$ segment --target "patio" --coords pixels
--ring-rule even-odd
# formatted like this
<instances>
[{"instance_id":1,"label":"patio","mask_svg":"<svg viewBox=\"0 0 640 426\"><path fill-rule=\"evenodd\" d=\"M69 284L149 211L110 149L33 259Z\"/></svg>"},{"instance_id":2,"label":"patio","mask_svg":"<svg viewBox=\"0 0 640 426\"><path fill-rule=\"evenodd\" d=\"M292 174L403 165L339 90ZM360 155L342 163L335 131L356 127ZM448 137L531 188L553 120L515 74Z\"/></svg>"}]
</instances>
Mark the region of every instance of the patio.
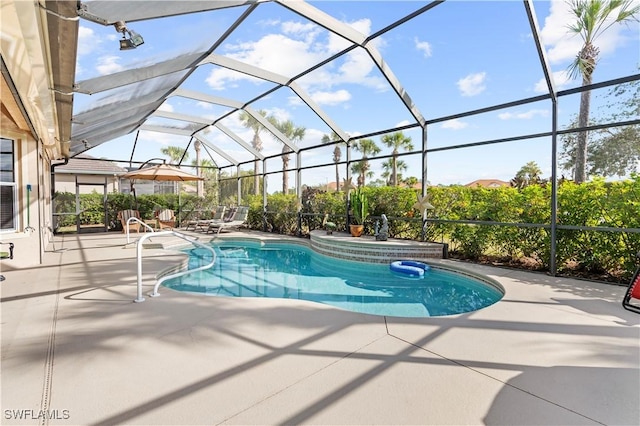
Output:
<instances>
[{"instance_id":1,"label":"patio","mask_svg":"<svg viewBox=\"0 0 640 426\"><path fill-rule=\"evenodd\" d=\"M161 289L162 296L135 305L136 281L135 248L125 248L126 238L123 234L58 235L46 254L43 266L3 271L7 279L2 284L2 424L485 424L637 424L640 414L640 316L624 310L619 303L626 288L525 272L464 264L499 281L507 291L502 301L481 311L448 317L413 319L368 316L297 300L204 297ZM160 249L144 249L145 294L153 286L155 274L180 260L182 254Z\"/></svg>"}]
</instances>

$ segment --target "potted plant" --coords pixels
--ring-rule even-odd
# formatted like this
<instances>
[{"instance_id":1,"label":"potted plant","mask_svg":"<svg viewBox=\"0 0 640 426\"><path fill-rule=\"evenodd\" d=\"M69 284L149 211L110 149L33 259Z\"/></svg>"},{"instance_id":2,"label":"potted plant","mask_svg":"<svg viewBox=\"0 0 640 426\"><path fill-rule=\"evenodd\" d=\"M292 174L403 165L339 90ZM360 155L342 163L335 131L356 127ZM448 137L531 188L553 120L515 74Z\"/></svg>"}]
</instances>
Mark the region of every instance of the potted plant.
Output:
<instances>
[{"instance_id":1,"label":"potted plant","mask_svg":"<svg viewBox=\"0 0 640 426\"><path fill-rule=\"evenodd\" d=\"M350 222L350 231L352 236L357 237L361 236L364 228L364 221L368 215L369 206L368 199L365 193L363 192L361 186L351 194L350 203L352 214Z\"/></svg>"}]
</instances>

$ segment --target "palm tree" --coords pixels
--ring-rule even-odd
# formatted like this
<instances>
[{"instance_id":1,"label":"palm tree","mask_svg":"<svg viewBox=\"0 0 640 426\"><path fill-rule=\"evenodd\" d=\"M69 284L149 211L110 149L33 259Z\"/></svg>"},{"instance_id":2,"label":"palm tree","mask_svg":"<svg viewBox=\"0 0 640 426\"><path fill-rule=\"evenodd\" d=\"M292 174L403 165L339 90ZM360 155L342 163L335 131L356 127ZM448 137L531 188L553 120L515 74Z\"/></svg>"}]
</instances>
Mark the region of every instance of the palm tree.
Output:
<instances>
[{"instance_id":1,"label":"palm tree","mask_svg":"<svg viewBox=\"0 0 640 426\"><path fill-rule=\"evenodd\" d=\"M534 161L530 161L523 166L516 174L514 178L511 181L512 186L521 189L533 184L537 184L544 183L544 181L541 177L542 172L538 164Z\"/></svg>"},{"instance_id":2,"label":"palm tree","mask_svg":"<svg viewBox=\"0 0 640 426\"><path fill-rule=\"evenodd\" d=\"M368 159L368 155L373 155L378 154L381 150L372 139L359 139L353 143L353 148L362 153L362 158L356 168L356 165L352 166L352 171L358 170L359 175L358 178L358 186L360 187L365 185L365 177L370 177L374 174L370 170L370 165Z\"/></svg>"},{"instance_id":3,"label":"palm tree","mask_svg":"<svg viewBox=\"0 0 640 426\"><path fill-rule=\"evenodd\" d=\"M403 179L403 181L408 187L412 187L420 182L417 177L413 176L406 177L408 178Z\"/></svg>"},{"instance_id":4,"label":"palm tree","mask_svg":"<svg viewBox=\"0 0 640 426\"><path fill-rule=\"evenodd\" d=\"M185 161L189 158L189 153L184 151L182 148L175 146L169 146L161 148L161 154L168 156L172 163L177 164L181 160L184 154Z\"/></svg>"},{"instance_id":5,"label":"palm tree","mask_svg":"<svg viewBox=\"0 0 640 426\"><path fill-rule=\"evenodd\" d=\"M351 172L354 174L358 174L357 182L359 187L364 185L365 176L370 179L374 177L374 172L368 169L367 163L363 161L359 161L351 165Z\"/></svg>"},{"instance_id":6,"label":"palm tree","mask_svg":"<svg viewBox=\"0 0 640 426\"><path fill-rule=\"evenodd\" d=\"M203 196L207 198L212 206L217 201L218 191L218 183L217 174L218 170L216 164L212 160L208 159L201 159L200 164L200 176L202 176L206 179L202 182L204 191L203 192Z\"/></svg>"},{"instance_id":7,"label":"palm tree","mask_svg":"<svg viewBox=\"0 0 640 426\"><path fill-rule=\"evenodd\" d=\"M292 142L299 142L305 137L306 128L302 127L298 127L290 120L282 121L282 122L273 117L269 117L269 121L284 135ZM292 152L291 148L287 145L283 143L282 155L283 169L283 177L282 182L283 194L288 194L288 177L289 153Z\"/></svg>"},{"instance_id":8,"label":"palm tree","mask_svg":"<svg viewBox=\"0 0 640 426\"><path fill-rule=\"evenodd\" d=\"M340 191L339 167L338 163L340 162L342 153L341 148L339 143L334 144L333 157L333 162L335 163L336 185L336 192ZM326 144L335 141L340 140L340 136L339 136L334 132L332 132L331 135L324 134L321 139L322 143Z\"/></svg>"},{"instance_id":9,"label":"palm tree","mask_svg":"<svg viewBox=\"0 0 640 426\"><path fill-rule=\"evenodd\" d=\"M241 123L247 128L253 130L254 133L252 141L252 147L258 152L262 151L263 146L260 137L260 133L265 129L263 125L251 115L245 111L241 111L239 118ZM257 157L254 163L254 193L255 195L259 194L259 180L260 166ZM259 110L258 113L263 116L267 117L267 112L263 110Z\"/></svg>"},{"instance_id":10,"label":"palm tree","mask_svg":"<svg viewBox=\"0 0 640 426\"><path fill-rule=\"evenodd\" d=\"M199 139L195 139L194 148L196 155L195 161L196 171L196 176L202 176L200 167L201 163L200 153L201 149L201 143ZM197 181L197 197L203 197L204 188L203 181Z\"/></svg>"},{"instance_id":11,"label":"palm tree","mask_svg":"<svg viewBox=\"0 0 640 426\"><path fill-rule=\"evenodd\" d=\"M570 4L571 10L576 19L575 23L569 25L569 31L581 37L583 44L575 59L569 67L570 77L577 78L580 74L582 78L582 87L592 84L592 77L598 60L599 48L594 45L595 40L604 32L615 24L637 19L636 15L640 12L640 5L633 6L634 0L572 0ZM576 164L574 174L574 182L579 183L586 181L587 140L588 131L579 131L577 139ZM578 122L578 126L582 128L588 125L590 106L590 89L581 93Z\"/></svg>"},{"instance_id":12,"label":"palm tree","mask_svg":"<svg viewBox=\"0 0 640 426\"><path fill-rule=\"evenodd\" d=\"M402 131L398 131L391 134L383 135L380 140L388 147L393 148L391 162L392 162L391 177L391 186L398 186L397 164L398 162L397 157L399 153L399 149L401 148L407 151L412 151L414 148L411 142L411 137L405 136Z\"/></svg>"},{"instance_id":13,"label":"palm tree","mask_svg":"<svg viewBox=\"0 0 640 426\"><path fill-rule=\"evenodd\" d=\"M161 154L168 156L173 164L178 164L183 157L186 161L189 157L189 153L179 147L175 146L169 146L161 148ZM173 188L174 194L177 189L177 185L174 181Z\"/></svg>"},{"instance_id":14,"label":"palm tree","mask_svg":"<svg viewBox=\"0 0 640 426\"><path fill-rule=\"evenodd\" d=\"M394 158L390 158L381 165L384 171L381 175L385 180L388 186L397 186L397 184L393 185L392 181L394 166L395 170L396 181L398 182L402 181L402 173L398 173L398 171L405 171L408 169L408 165L402 160L396 160L394 165Z\"/></svg>"}]
</instances>

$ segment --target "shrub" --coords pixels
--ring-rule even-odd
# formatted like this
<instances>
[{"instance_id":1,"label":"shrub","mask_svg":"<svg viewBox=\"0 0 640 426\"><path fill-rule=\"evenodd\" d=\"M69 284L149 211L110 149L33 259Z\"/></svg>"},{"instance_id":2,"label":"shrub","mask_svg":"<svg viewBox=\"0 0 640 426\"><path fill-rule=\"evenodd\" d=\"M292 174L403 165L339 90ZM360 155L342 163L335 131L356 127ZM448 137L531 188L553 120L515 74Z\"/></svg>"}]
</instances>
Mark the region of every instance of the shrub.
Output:
<instances>
[{"instance_id":1,"label":"shrub","mask_svg":"<svg viewBox=\"0 0 640 426\"><path fill-rule=\"evenodd\" d=\"M428 218L433 220L425 228L426 239L448 242L452 251L472 260L488 254L512 259L531 258L548 268L550 261L551 185L529 185L523 189L507 188L486 189L457 186L428 188L429 199L434 208L428 211ZM624 282L629 279L635 267L635 254L640 251L640 232L613 232L605 229L640 229L640 175L634 174L628 180L610 183L598 178L579 185L569 181L559 183L557 220L560 227L584 226L604 229L596 231L558 228L555 261L561 273L595 273ZM305 234L320 227L325 214L329 214L329 220L336 223L338 231L346 231L347 198L344 192L327 192L307 187L302 196L299 221L296 195L274 194L267 196L267 213L263 214L262 195L245 195L244 201L250 206L248 221L250 228L292 235ZM369 201L369 220L365 220L365 232L371 235L376 220L384 213L389 219L389 237L421 239L423 235L420 213L412 207L417 199L415 189L388 187L366 187L361 189ZM154 210L168 208L181 213L202 207L203 200L191 195L162 194L137 196L137 207L144 219L152 219ZM102 223L104 212L101 194L81 194L80 203L82 224ZM107 201L108 222L110 229L119 229L120 224L116 217L118 210L137 208L133 196L124 194L109 194ZM75 212L75 193L57 193L54 199L57 213ZM75 225L76 217L72 214L57 216L60 226ZM483 223L472 224L455 222L466 219Z\"/></svg>"}]
</instances>

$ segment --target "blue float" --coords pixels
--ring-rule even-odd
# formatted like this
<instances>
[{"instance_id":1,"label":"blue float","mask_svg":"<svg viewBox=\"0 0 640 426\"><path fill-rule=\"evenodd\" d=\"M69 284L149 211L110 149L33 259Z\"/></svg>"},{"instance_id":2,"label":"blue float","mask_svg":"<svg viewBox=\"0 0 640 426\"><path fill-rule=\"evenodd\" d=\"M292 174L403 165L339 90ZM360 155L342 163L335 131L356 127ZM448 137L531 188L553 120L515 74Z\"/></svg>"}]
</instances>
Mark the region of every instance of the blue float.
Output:
<instances>
[{"instance_id":1,"label":"blue float","mask_svg":"<svg viewBox=\"0 0 640 426\"><path fill-rule=\"evenodd\" d=\"M402 260L398 261L395 261L390 264L390 271L398 273L411 277L415 277L420 278L424 276L424 273L430 269L430 266L424 263L416 261L406 260Z\"/></svg>"}]
</instances>

